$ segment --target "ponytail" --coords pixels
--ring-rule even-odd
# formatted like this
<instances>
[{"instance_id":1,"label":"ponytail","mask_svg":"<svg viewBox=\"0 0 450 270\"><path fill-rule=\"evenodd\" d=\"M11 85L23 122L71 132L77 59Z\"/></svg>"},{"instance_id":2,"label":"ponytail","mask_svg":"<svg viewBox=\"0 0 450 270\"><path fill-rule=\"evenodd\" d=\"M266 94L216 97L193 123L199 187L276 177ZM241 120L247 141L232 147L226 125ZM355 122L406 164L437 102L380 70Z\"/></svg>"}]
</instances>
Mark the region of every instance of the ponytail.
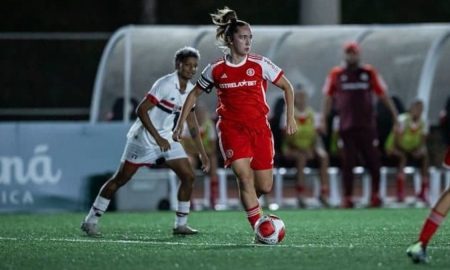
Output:
<instances>
[{"instance_id":1,"label":"ponytail","mask_svg":"<svg viewBox=\"0 0 450 270\"><path fill-rule=\"evenodd\" d=\"M233 35L237 30L237 26L241 26L250 25L244 21L238 20L237 13L233 10L226 6L222 9L218 9L216 14L210 14L213 24L217 26L216 33L216 39L219 43L219 46L224 47L228 47L228 44L232 41Z\"/></svg>"}]
</instances>

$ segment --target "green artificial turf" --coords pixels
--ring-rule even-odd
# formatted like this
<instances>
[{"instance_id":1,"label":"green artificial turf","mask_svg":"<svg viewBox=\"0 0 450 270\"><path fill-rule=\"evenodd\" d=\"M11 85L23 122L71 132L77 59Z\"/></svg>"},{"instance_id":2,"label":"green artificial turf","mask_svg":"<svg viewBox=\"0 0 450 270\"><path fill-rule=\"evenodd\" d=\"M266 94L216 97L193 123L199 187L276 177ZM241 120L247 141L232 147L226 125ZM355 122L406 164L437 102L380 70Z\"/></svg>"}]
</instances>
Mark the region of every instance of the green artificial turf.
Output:
<instances>
[{"instance_id":1,"label":"green artificial turf","mask_svg":"<svg viewBox=\"0 0 450 270\"><path fill-rule=\"evenodd\" d=\"M172 236L171 231L175 215L170 212L126 213L106 212L100 223L103 237L95 239L84 236L78 227L85 213L16 215L8 214L0 215L0 269L100 269L104 270L121 269L234 269L385 269L450 269L450 236L449 227L444 223L427 249L432 261L427 265L413 265L405 253L407 246L416 239L428 210L422 209L383 209L325 210L297 210L272 212L282 218L286 225L286 236L283 242L276 246L262 246L253 244L253 234L243 211L207 212L192 212L189 218L189 225L200 230L200 235L190 236Z\"/></svg>"}]
</instances>

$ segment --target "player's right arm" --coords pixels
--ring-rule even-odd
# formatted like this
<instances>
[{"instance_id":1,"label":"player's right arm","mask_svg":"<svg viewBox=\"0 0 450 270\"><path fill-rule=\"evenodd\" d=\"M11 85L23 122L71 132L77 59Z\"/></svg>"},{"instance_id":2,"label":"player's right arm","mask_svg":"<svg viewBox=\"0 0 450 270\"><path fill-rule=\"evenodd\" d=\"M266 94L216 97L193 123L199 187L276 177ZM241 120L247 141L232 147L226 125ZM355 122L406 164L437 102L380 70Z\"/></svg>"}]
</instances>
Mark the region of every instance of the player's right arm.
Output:
<instances>
[{"instance_id":1,"label":"player's right arm","mask_svg":"<svg viewBox=\"0 0 450 270\"><path fill-rule=\"evenodd\" d=\"M323 134L327 134L327 118L330 113L332 105L332 96L336 90L335 79L336 81L337 68L333 68L335 69L332 69L327 78L323 87L324 101L323 99L322 109L319 127L319 131L323 133Z\"/></svg>"},{"instance_id":2,"label":"player's right arm","mask_svg":"<svg viewBox=\"0 0 450 270\"><path fill-rule=\"evenodd\" d=\"M143 99L138 106L136 110L137 115L146 129L151 135L159 146L161 150L162 151L166 151L170 149L170 144L167 140L160 136L160 135L154 126L148 114L148 111L154 108L155 104L150 101L148 97L144 97Z\"/></svg>"}]
</instances>

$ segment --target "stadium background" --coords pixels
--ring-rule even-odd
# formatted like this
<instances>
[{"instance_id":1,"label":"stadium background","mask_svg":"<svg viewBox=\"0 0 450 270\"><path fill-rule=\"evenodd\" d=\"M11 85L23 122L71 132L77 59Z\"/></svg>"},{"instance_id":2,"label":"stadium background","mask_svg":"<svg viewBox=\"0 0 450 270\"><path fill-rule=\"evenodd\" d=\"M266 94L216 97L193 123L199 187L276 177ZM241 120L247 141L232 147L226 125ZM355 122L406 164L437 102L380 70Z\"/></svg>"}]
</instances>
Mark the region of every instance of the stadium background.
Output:
<instances>
[{"instance_id":1,"label":"stadium background","mask_svg":"<svg viewBox=\"0 0 450 270\"><path fill-rule=\"evenodd\" d=\"M277 211L287 225L287 238L281 245L272 248L254 247L251 243L253 236L241 211L204 211L191 213L190 223L202 232L198 238L176 238L171 235L172 212L107 213L102 221L104 239L92 240L80 235L79 224L90 202L78 197L89 195L90 188L74 181L92 181L79 173L84 170L97 171L99 180L104 180L117 163L127 127L117 123L99 123L100 130L88 124L95 77L104 47L115 31L126 25L148 25L197 26L210 24L207 14L226 4L239 11L239 15L256 26L291 25L300 26L324 24L371 26L382 24L403 26L420 23L436 23L446 25L450 22L450 2L443 0L430 1L416 0L339 1L295 0L278 1L158 0L99 0L93 1L5 0L0 3L0 65L2 69L0 77L0 162L0 269L201 269L299 269L414 269L403 253L407 245L414 240L420 225L427 213L427 209L357 209L349 210L323 209L303 211L293 210ZM433 262L426 268L435 269L448 269L449 227L445 224L428 250ZM328 6L315 17L308 13L314 2ZM148 188L148 182L138 181L138 185L129 188ZM432 133L431 142L440 140L436 133ZM441 98L442 104L432 104L442 108L445 96ZM59 197L62 190L68 197ZM39 164L43 167L34 167L29 164ZM164 186L157 189L164 193ZM432 155L440 149L431 150Z\"/></svg>"},{"instance_id":2,"label":"stadium background","mask_svg":"<svg viewBox=\"0 0 450 270\"><path fill-rule=\"evenodd\" d=\"M4 0L0 6L0 13L2 20L0 31L5 37L1 39L0 46L2 73L0 80L2 87L0 102L0 120L36 120L59 119L87 120L95 76L102 51L112 33L122 26L131 24L138 25L150 24L161 25L210 25L207 14L226 4L240 11L240 16L255 25L304 25L312 23L302 22L302 1L293 0L277 1L215 1L176 0L170 1L146 0L133 1L117 0L78 1L72 0L61 2L49 0L36 0L26 1ZM389 24L450 22L450 3L444 0L430 1L413 0L409 1L359 1L343 0L335 7L339 9L336 24ZM41 32L75 34L55 40L39 39L19 34ZM87 39L77 39L77 33L100 34L89 36L81 36ZM320 25L325 22L312 22Z\"/></svg>"}]
</instances>

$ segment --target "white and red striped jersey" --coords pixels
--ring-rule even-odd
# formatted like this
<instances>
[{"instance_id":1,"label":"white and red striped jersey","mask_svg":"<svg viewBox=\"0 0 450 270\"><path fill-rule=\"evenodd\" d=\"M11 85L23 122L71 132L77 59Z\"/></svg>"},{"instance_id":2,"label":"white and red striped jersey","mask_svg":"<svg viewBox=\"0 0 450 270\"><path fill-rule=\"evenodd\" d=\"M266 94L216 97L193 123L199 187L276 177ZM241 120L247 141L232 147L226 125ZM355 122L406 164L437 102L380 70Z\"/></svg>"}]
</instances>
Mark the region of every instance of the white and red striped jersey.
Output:
<instances>
[{"instance_id":1,"label":"white and red striped jersey","mask_svg":"<svg viewBox=\"0 0 450 270\"><path fill-rule=\"evenodd\" d=\"M172 135L172 131L179 114L189 92L193 89L194 85L188 81L186 89L182 94L180 91L179 80L177 72L174 72L163 77L157 80L147 94L146 97L150 102L157 105L148 111L149 118L161 137L166 138L169 142L173 142ZM130 129L127 136L131 142L143 146L153 146L157 145L153 137L145 128L138 117Z\"/></svg>"},{"instance_id":2,"label":"white and red striped jersey","mask_svg":"<svg viewBox=\"0 0 450 270\"><path fill-rule=\"evenodd\" d=\"M249 54L240 64L233 64L228 61L225 56L214 63L207 66L203 71L200 78L197 83L198 86L208 93L211 91L212 87L216 87L218 99L217 113L220 118L238 121L249 121L264 118L266 118L269 111L269 107L266 101L267 80L275 84L283 74L282 69L275 65L267 58L259 55Z\"/></svg>"}]
</instances>

